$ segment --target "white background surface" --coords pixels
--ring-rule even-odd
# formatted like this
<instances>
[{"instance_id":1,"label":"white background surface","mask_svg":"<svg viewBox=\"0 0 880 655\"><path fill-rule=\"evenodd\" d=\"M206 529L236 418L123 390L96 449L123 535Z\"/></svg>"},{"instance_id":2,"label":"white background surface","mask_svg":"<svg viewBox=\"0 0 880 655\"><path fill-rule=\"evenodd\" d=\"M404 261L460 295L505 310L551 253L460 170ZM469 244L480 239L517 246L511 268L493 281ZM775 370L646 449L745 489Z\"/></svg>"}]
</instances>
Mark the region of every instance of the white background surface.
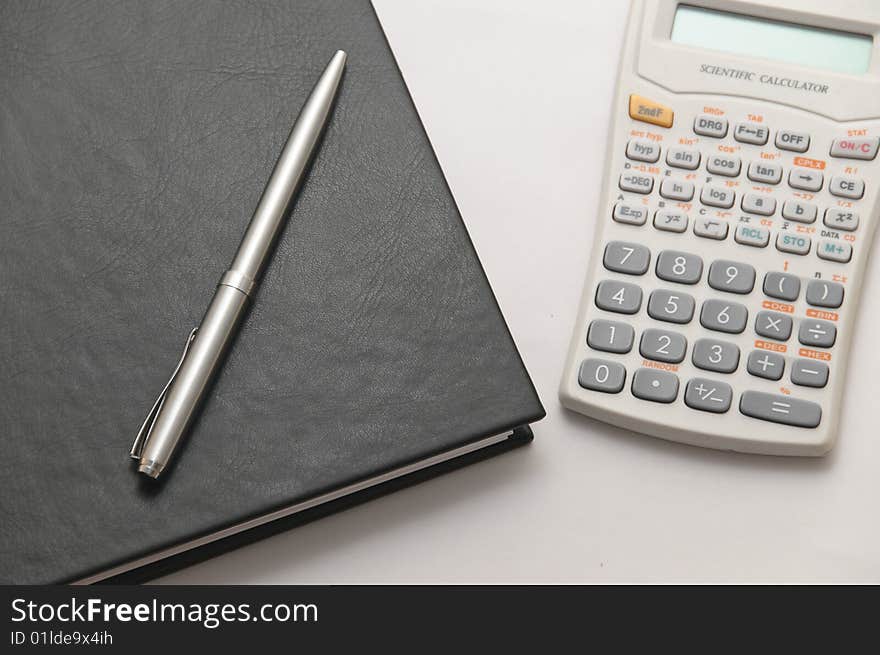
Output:
<instances>
[{"instance_id":1,"label":"white background surface","mask_svg":"<svg viewBox=\"0 0 880 655\"><path fill-rule=\"evenodd\" d=\"M849 373L840 442L824 460L768 458L709 451L632 434L562 410L555 394L580 294L594 226L612 93L629 3L579 0L375 0L376 7L515 338L549 415L535 426L536 441L532 445L251 545L164 578L168 583L272 583L848 581L880 581L880 357L876 335L880 320L880 265L870 263Z\"/></svg>"}]
</instances>

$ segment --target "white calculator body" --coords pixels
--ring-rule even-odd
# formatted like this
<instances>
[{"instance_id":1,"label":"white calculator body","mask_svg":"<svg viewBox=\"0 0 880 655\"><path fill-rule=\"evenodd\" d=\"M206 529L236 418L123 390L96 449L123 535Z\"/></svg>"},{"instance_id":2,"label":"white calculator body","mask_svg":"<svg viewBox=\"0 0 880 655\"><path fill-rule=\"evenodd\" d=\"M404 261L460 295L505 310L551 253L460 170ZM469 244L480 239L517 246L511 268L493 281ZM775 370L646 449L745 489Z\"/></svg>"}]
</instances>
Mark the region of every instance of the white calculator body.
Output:
<instances>
[{"instance_id":1,"label":"white calculator body","mask_svg":"<svg viewBox=\"0 0 880 655\"><path fill-rule=\"evenodd\" d=\"M760 454L818 456L830 450L837 434L849 347L856 322L860 289L878 216L880 109L880 2L689 0L634 0L620 67L592 256L560 390L561 403L568 408L638 432L700 446Z\"/></svg>"}]
</instances>

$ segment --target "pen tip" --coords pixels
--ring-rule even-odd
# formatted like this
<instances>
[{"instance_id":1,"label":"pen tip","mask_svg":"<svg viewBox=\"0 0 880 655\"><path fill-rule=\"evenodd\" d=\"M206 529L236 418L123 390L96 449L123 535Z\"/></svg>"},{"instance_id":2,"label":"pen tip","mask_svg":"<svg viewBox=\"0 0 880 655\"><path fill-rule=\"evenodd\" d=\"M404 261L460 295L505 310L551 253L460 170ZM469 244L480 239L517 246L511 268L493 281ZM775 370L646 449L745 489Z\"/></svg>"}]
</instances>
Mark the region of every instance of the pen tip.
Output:
<instances>
[{"instance_id":1,"label":"pen tip","mask_svg":"<svg viewBox=\"0 0 880 655\"><path fill-rule=\"evenodd\" d=\"M334 62L337 62L342 65L346 64L347 57L347 53L343 50L339 49L335 54L333 58Z\"/></svg>"}]
</instances>

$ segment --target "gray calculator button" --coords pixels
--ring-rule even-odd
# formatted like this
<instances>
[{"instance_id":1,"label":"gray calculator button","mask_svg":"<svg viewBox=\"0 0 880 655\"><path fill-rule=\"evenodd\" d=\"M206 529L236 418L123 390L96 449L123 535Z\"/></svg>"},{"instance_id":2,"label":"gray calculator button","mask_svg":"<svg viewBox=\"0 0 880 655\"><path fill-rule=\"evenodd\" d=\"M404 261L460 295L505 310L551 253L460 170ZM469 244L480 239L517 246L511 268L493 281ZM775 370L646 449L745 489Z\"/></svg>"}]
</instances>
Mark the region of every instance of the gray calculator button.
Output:
<instances>
[{"instance_id":1,"label":"gray calculator button","mask_svg":"<svg viewBox=\"0 0 880 655\"><path fill-rule=\"evenodd\" d=\"M770 233L768 229L754 225L740 223L736 228L734 238L737 243L754 247L766 247L769 242Z\"/></svg>"},{"instance_id":2,"label":"gray calculator button","mask_svg":"<svg viewBox=\"0 0 880 655\"><path fill-rule=\"evenodd\" d=\"M775 142L776 147L782 149L802 153L808 149L810 144L810 137L808 134L785 130L781 130L776 133Z\"/></svg>"},{"instance_id":3,"label":"gray calculator button","mask_svg":"<svg viewBox=\"0 0 880 655\"><path fill-rule=\"evenodd\" d=\"M700 257L679 251L661 251L657 259L656 274L660 279L687 284L696 284L701 277L703 264Z\"/></svg>"},{"instance_id":4,"label":"gray calculator button","mask_svg":"<svg viewBox=\"0 0 880 655\"><path fill-rule=\"evenodd\" d=\"M747 369L748 373L754 376L775 381L781 379L784 370L785 360L783 356L777 353L760 350L754 350L749 355L747 362Z\"/></svg>"},{"instance_id":5,"label":"gray calculator button","mask_svg":"<svg viewBox=\"0 0 880 655\"><path fill-rule=\"evenodd\" d=\"M830 322L812 319L809 320L803 320L800 324L798 338L801 344L809 346L828 348L833 346L836 340L836 326Z\"/></svg>"},{"instance_id":6,"label":"gray calculator button","mask_svg":"<svg viewBox=\"0 0 880 655\"><path fill-rule=\"evenodd\" d=\"M863 180L855 178L839 176L832 176L829 185L829 191L832 195L852 199L860 199L864 195L865 185Z\"/></svg>"},{"instance_id":7,"label":"gray calculator button","mask_svg":"<svg viewBox=\"0 0 880 655\"><path fill-rule=\"evenodd\" d=\"M702 326L708 329L734 334L742 333L745 329L748 319L748 311L746 307L738 303L713 299L704 301L701 310L700 321Z\"/></svg>"},{"instance_id":8,"label":"gray calculator button","mask_svg":"<svg viewBox=\"0 0 880 655\"><path fill-rule=\"evenodd\" d=\"M666 371L644 368L640 368L634 373L632 384L632 394L638 398L655 402L670 403L674 401L678 394L679 382L677 376Z\"/></svg>"},{"instance_id":9,"label":"gray calculator button","mask_svg":"<svg viewBox=\"0 0 880 655\"><path fill-rule=\"evenodd\" d=\"M851 138L847 138L835 139L830 150L830 156L835 157L865 160L872 160L876 157L880 143L880 138L876 137L862 138Z\"/></svg>"},{"instance_id":10,"label":"gray calculator button","mask_svg":"<svg viewBox=\"0 0 880 655\"><path fill-rule=\"evenodd\" d=\"M694 186L692 182L678 180L667 178L662 181L660 188L660 195L665 198L672 200L683 201L687 202L692 200L694 195Z\"/></svg>"},{"instance_id":11,"label":"gray calculator button","mask_svg":"<svg viewBox=\"0 0 880 655\"><path fill-rule=\"evenodd\" d=\"M694 224L694 234L701 237L719 240L724 240L727 236L729 228L727 221L702 217L696 220Z\"/></svg>"},{"instance_id":12,"label":"gray calculator button","mask_svg":"<svg viewBox=\"0 0 880 655\"><path fill-rule=\"evenodd\" d=\"M728 123L727 119L704 114L696 117L694 123L693 130L696 134L716 138L722 138L727 135Z\"/></svg>"},{"instance_id":13,"label":"gray calculator button","mask_svg":"<svg viewBox=\"0 0 880 655\"><path fill-rule=\"evenodd\" d=\"M653 360L668 363L679 363L684 360L687 346L687 342L684 336L675 332L657 329L648 329L643 332L640 341L639 351L642 357Z\"/></svg>"},{"instance_id":14,"label":"gray calculator button","mask_svg":"<svg viewBox=\"0 0 880 655\"><path fill-rule=\"evenodd\" d=\"M792 363L791 374L791 379L792 383L800 386L804 386L820 388L826 386L829 373L829 369L827 365L821 362L809 359L797 359Z\"/></svg>"},{"instance_id":15,"label":"gray calculator button","mask_svg":"<svg viewBox=\"0 0 880 655\"><path fill-rule=\"evenodd\" d=\"M628 142L626 149L626 156L630 159L638 161L653 163L658 161L660 154L660 148L659 144L643 139L633 139Z\"/></svg>"},{"instance_id":16,"label":"gray calculator button","mask_svg":"<svg viewBox=\"0 0 880 655\"><path fill-rule=\"evenodd\" d=\"M708 276L708 284L715 289L740 294L749 294L754 287L756 273L754 268L747 264L726 260L716 260L710 266Z\"/></svg>"},{"instance_id":17,"label":"gray calculator button","mask_svg":"<svg viewBox=\"0 0 880 655\"><path fill-rule=\"evenodd\" d=\"M814 306L826 308L837 308L841 306L844 298L844 286L838 283L821 280L812 280L807 284L806 297L807 303Z\"/></svg>"},{"instance_id":18,"label":"gray calculator button","mask_svg":"<svg viewBox=\"0 0 880 655\"><path fill-rule=\"evenodd\" d=\"M638 244L619 241L611 241L606 246L603 258L603 263L606 269L617 272L634 275L642 275L648 270L650 259L650 251L645 247Z\"/></svg>"},{"instance_id":19,"label":"gray calculator button","mask_svg":"<svg viewBox=\"0 0 880 655\"><path fill-rule=\"evenodd\" d=\"M623 203L617 203L614 208L612 217L616 222L634 225L643 225L647 219L648 211L645 207Z\"/></svg>"},{"instance_id":20,"label":"gray calculator button","mask_svg":"<svg viewBox=\"0 0 880 655\"><path fill-rule=\"evenodd\" d=\"M650 295L647 310L650 317L658 320L681 324L686 324L692 320L695 308L695 302L693 297L681 292L665 290L655 290Z\"/></svg>"},{"instance_id":21,"label":"gray calculator button","mask_svg":"<svg viewBox=\"0 0 880 655\"><path fill-rule=\"evenodd\" d=\"M852 257L852 244L835 239L823 239L818 242L817 247L817 255L822 259L835 262L846 263L850 261Z\"/></svg>"},{"instance_id":22,"label":"gray calculator button","mask_svg":"<svg viewBox=\"0 0 880 655\"><path fill-rule=\"evenodd\" d=\"M695 341L692 353L692 361L695 366L701 369L723 373L732 373L737 369L740 357L740 350L736 344L714 339L705 338Z\"/></svg>"},{"instance_id":23,"label":"gray calculator button","mask_svg":"<svg viewBox=\"0 0 880 655\"><path fill-rule=\"evenodd\" d=\"M858 228L860 217L858 213L847 210L834 208L830 208L825 211L823 222L826 226L830 228L846 231L853 231Z\"/></svg>"},{"instance_id":24,"label":"gray calculator button","mask_svg":"<svg viewBox=\"0 0 880 655\"><path fill-rule=\"evenodd\" d=\"M758 335L764 337L782 341L788 340L791 335L793 323L791 317L777 312L765 311L761 311L756 314L755 326L755 330Z\"/></svg>"},{"instance_id":25,"label":"gray calculator button","mask_svg":"<svg viewBox=\"0 0 880 655\"><path fill-rule=\"evenodd\" d=\"M642 298L642 290L634 284L612 280L603 280L598 284L595 301L597 306L603 310L626 314L634 314L638 312L641 306Z\"/></svg>"},{"instance_id":26,"label":"gray calculator button","mask_svg":"<svg viewBox=\"0 0 880 655\"><path fill-rule=\"evenodd\" d=\"M675 210L659 210L655 213L654 222L654 227L660 230L680 233L686 231L689 219L687 214L683 212Z\"/></svg>"},{"instance_id":27,"label":"gray calculator button","mask_svg":"<svg viewBox=\"0 0 880 655\"><path fill-rule=\"evenodd\" d=\"M632 172L620 174L619 185L622 190L637 193L646 194L650 193L653 187L653 178L652 176Z\"/></svg>"},{"instance_id":28,"label":"gray calculator button","mask_svg":"<svg viewBox=\"0 0 880 655\"><path fill-rule=\"evenodd\" d=\"M742 210L746 212L766 216L772 215L776 209L776 201L774 198L759 194L748 193L743 196L741 204Z\"/></svg>"},{"instance_id":29,"label":"gray calculator button","mask_svg":"<svg viewBox=\"0 0 880 655\"><path fill-rule=\"evenodd\" d=\"M803 223L812 223L816 220L817 214L817 209L816 205L809 203L793 200L788 200L783 203L782 214L783 218L793 221Z\"/></svg>"},{"instance_id":30,"label":"gray calculator button","mask_svg":"<svg viewBox=\"0 0 880 655\"><path fill-rule=\"evenodd\" d=\"M741 123L736 125L734 132L734 138L740 142L758 145L763 145L767 143L769 132L767 127L753 123Z\"/></svg>"},{"instance_id":31,"label":"gray calculator button","mask_svg":"<svg viewBox=\"0 0 880 655\"><path fill-rule=\"evenodd\" d=\"M632 348L634 341L634 330L632 326L621 322L598 319L591 322L588 329L587 342L590 347L596 350L621 354L629 352Z\"/></svg>"},{"instance_id":32,"label":"gray calculator button","mask_svg":"<svg viewBox=\"0 0 880 655\"><path fill-rule=\"evenodd\" d=\"M624 366L617 362L606 360L589 358L582 361L577 379L581 387L592 390L607 393L617 393L621 391L624 385L626 374Z\"/></svg>"},{"instance_id":33,"label":"gray calculator button","mask_svg":"<svg viewBox=\"0 0 880 655\"><path fill-rule=\"evenodd\" d=\"M710 206L728 209L732 207L735 201L735 192L731 189L720 187L707 185L702 188L700 199L703 204Z\"/></svg>"},{"instance_id":34,"label":"gray calculator button","mask_svg":"<svg viewBox=\"0 0 880 655\"><path fill-rule=\"evenodd\" d=\"M740 411L744 415L763 420L799 427L813 428L819 425L821 418L821 408L818 404L785 396L755 391L747 391L742 394L740 401Z\"/></svg>"},{"instance_id":35,"label":"gray calculator button","mask_svg":"<svg viewBox=\"0 0 880 655\"><path fill-rule=\"evenodd\" d=\"M799 234L789 231L782 231L778 233L776 241L776 248L780 251L794 254L805 255L810 251L811 245L811 241L810 237Z\"/></svg>"},{"instance_id":36,"label":"gray calculator button","mask_svg":"<svg viewBox=\"0 0 880 655\"><path fill-rule=\"evenodd\" d=\"M667 152L666 162L670 166L691 170L696 169L699 165L701 156L699 151L681 148L670 148Z\"/></svg>"},{"instance_id":37,"label":"gray calculator button","mask_svg":"<svg viewBox=\"0 0 880 655\"><path fill-rule=\"evenodd\" d=\"M792 188L809 191L819 191L822 187L824 179L823 174L818 171L805 168L793 168L789 174L789 184Z\"/></svg>"},{"instance_id":38,"label":"gray calculator button","mask_svg":"<svg viewBox=\"0 0 880 655\"><path fill-rule=\"evenodd\" d=\"M694 409L716 413L724 413L728 411L731 405L733 393L729 384L703 378L693 378L687 383L684 396L685 404Z\"/></svg>"},{"instance_id":39,"label":"gray calculator button","mask_svg":"<svg viewBox=\"0 0 880 655\"><path fill-rule=\"evenodd\" d=\"M801 286L800 279L796 276L787 273L777 272L770 272L765 275L763 286L763 292L768 296L779 299L789 301L794 301L798 298Z\"/></svg>"},{"instance_id":40,"label":"gray calculator button","mask_svg":"<svg viewBox=\"0 0 880 655\"><path fill-rule=\"evenodd\" d=\"M716 154L708 157L706 166L708 172L717 175L732 177L738 176L741 170L741 159L738 157L733 157Z\"/></svg>"},{"instance_id":41,"label":"gray calculator button","mask_svg":"<svg viewBox=\"0 0 880 655\"><path fill-rule=\"evenodd\" d=\"M748 178L755 182L774 185L778 184L782 178L782 167L777 165L759 161L755 161L750 164L747 174Z\"/></svg>"}]
</instances>

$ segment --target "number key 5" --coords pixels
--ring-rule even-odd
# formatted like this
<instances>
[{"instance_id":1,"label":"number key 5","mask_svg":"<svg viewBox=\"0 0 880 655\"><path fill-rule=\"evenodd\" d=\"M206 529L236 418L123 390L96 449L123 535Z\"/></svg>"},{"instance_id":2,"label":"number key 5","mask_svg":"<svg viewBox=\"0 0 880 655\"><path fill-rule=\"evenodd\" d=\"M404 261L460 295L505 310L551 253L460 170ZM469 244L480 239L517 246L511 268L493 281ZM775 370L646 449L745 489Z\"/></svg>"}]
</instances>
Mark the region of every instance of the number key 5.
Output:
<instances>
[{"instance_id":1,"label":"number key 5","mask_svg":"<svg viewBox=\"0 0 880 655\"><path fill-rule=\"evenodd\" d=\"M692 320L695 308L695 302L692 296L681 292L675 292L667 290L656 290L650 294L648 305L648 315L657 320L681 324L686 324Z\"/></svg>"}]
</instances>

